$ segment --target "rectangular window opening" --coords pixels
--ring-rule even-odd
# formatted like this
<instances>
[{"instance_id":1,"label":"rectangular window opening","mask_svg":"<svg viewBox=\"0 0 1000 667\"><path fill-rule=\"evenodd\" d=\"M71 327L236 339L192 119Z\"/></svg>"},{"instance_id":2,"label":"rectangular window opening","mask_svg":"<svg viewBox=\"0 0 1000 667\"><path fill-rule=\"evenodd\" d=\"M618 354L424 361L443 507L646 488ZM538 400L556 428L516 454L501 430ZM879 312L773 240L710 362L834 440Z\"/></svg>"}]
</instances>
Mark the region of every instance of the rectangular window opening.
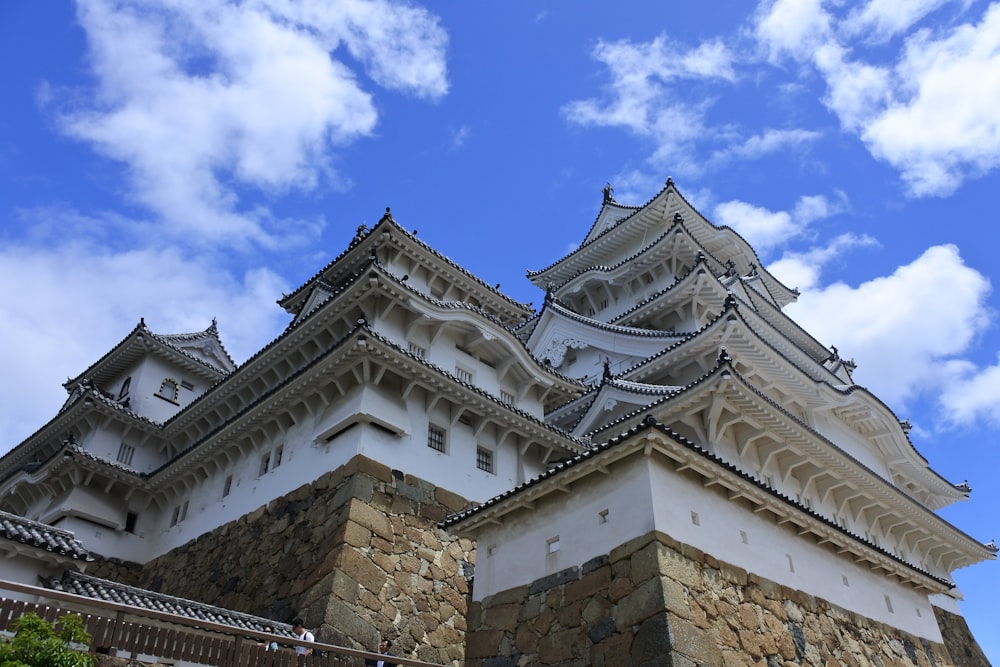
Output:
<instances>
[{"instance_id":1,"label":"rectangular window opening","mask_svg":"<svg viewBox=\"0 0 1000 667\"><path fill-rule=\"evenodd\" d=\"M136 524L138 515L134 512L128 512L126 516L125 531L129 533L135 533Z\"/></svg>"},{"instance_id":2,"label":"rectangular window opening","mask_svg":"<svg viewBox=\"0 0 1000 667\"><path fill-rule=\"evenodd\" d=\"M125 465L131 465L135 451L135 448L125 443L121 443L120 446L117 457L117 461Z\"/></svg>"},{"instance_id":3,"label":"rectangular window opening","mask_svg":"<svg viewBox=\"0 0 1000 667\"><path fill-rule=\"evenodd\" d=\"M557 553L560 549L560 540L559 536L556 536L547 540L547 553L552 554Z\"/></svg>"},{"instance_id":4,"label":"rectangular window opening","mask_svg":"<svg viewBox=\"0 0 1000 667\"><path fill-rule=\"evenodd\" d=\"M224 482L224 486L222 494L223 498L227 497L231 491L233 479L233 475L229 474L226 478Z\"/></svg>"},{"instance_id":5,"label":"rectangular window opening","mask_svg":"<svg viewBox=\"0 0 1000 667\"><path fill-rule=\"evenodd\" d=\"M277 446L274 451L272 459L272 469L279 467L281 465L283 454L283 444Z\"/></svg>"},{"instance_id":6,"label":"rectangular window opening","mask_svg":"<svg viewBox=\"0 0 1000 667\"><path fill-rule=\"evenodd\" d=\"M445 453L446 451L446 447L445 430L432 424L428 426L427 446L438 452Z\"/></svg>"},{"instance_id":7,"label":"rectangular window opening","mask_svg":"<svg viewBox=\"0 0 1000 667\"><path fill-rule=\"evenodd\" d=\"M491 474L495 472L494 467L494 455L493 451L480 446L481 447L477 447L476 464L477 468Z\"/></svg>"},{"instance_id":8,"label":"rectangular window opening","mask_svg":"<svg viewBox=\"0 0 1000 667\"><path fill-rule=\"evenodd\" d=\"M259 476L263 476L268 473L270 467L271 457L271 453L267 452L261 457L259 469Z\"/></svg>"}]
</instances>

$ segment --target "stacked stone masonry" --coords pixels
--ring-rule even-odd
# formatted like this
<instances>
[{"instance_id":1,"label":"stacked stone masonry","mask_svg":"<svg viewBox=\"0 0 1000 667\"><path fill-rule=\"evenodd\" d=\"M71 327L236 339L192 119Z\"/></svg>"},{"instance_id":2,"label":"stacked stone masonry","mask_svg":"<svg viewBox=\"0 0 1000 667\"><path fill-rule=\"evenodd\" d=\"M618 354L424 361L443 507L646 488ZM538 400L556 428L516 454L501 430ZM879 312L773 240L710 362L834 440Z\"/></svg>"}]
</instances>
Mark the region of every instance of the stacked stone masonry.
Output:
<instances>
[{"instance_id":1,"label":"stacked stone masonry","mask_svg":"<svg viewBox=\"0 0 1000 667\"><path fill-rule=\"evenodd\" d=\"M160 592L288 622L300 614L315 631L317 640L367 650L376 649L380 636L394 637L398 654L449 665L463 660L469 580L475 557L473 542L450 535L436 526L447 514L467 508L467 501L452 493L360 456L342 467L234 521L200 537L143 566L109 560L93 563L87 573Z\"/></svg>"},{"instance_id":2,"label":"stacked stone masonry","mask_svg":"<svg viewBox=\"0 0 1000 667\"><path fill-rule=\"evenodd\" d=\"M989 667L961 619L941 611L941 620L958 625L945 632L945 644L927 641L831 605L825 601L754 576L657 532L616 547L609 555L495 595L471 606L467 639L466 667L524 667L538 665L573 667L789 667L803 665L814 667Z\"/></svg>"}]
</instances>

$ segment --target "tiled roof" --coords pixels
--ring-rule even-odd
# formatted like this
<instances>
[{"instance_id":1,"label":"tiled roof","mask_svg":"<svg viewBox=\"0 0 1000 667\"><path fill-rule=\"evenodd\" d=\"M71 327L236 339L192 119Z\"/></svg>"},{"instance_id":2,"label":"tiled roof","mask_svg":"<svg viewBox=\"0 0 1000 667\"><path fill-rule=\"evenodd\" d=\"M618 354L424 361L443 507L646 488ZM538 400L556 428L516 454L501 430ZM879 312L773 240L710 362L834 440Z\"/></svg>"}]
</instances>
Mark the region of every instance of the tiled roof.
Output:
<instances>
[{"instance_id":1,"label":"tiled roof","mask_svg":"<svg viewBox=\"0 0 1000 667\"><path fill-rule=\"evenodd\" d=\"M72 532L57 528L16 515L0 511L0 536L14 541L78 560L87 561L95 560L74 536Z\"/></svg>"},{"instance_id":2,"label":"tiled roof","mask_svg":"<svg viewBox=\"0 0 1000 667\"><path fill-rule=\"evenodd\" d=\"M107 601L147 610L151 610L263 633L266 627L273 628L275 635L291 637L295 636L290 625L276 622L269 619L135 587L75 572L65 571L61 578L53 578L46 582L46 587L54 590Z\"/></svg>"}]
</instances>

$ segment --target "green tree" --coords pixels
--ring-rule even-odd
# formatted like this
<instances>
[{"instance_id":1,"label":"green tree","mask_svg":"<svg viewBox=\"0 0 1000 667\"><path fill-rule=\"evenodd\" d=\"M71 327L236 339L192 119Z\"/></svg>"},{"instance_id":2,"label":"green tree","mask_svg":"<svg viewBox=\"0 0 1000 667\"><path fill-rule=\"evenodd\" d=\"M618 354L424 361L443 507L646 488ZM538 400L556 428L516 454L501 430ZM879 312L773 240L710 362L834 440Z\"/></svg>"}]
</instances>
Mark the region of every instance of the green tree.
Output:
<instances>
[{"instance_id":1,"label":"green tree","mask_svg":"<svg viewBox=\"0 0 1000 667\"><path fill-rule=\"evenodd\" d=\"M13 622L10 627L16 634L11 638L0 638L0 667L93 667L96 658L88 653L75 650L71 644L88 645L91 638L84 628L83 621L79 615L67 614L57 621L54 626L34 613L29 612Z\"/></svg>"}]
</instances>

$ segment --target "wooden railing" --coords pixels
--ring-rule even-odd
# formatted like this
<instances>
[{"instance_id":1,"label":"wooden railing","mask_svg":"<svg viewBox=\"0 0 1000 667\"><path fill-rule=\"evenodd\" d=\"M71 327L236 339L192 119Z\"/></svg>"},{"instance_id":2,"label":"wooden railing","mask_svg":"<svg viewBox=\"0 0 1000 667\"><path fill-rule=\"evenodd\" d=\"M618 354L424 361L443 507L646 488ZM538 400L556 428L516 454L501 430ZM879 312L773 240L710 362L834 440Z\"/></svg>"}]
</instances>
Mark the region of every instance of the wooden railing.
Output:
<instances>
[{"instance_id":1,"label":"wooden railing","mask_svg":"<svg viewBox=\"0 0 1000 667\"><path fill-rule=\"evenodd\" d=\"M0 630L9 631L11 624L25 613L33 612L51 623L69 613L80 615L91 638L90 651L120 655L135 660L150 658L201 664L216 667L357 667L381 657L377 654L334 645L299 640L153 610L144 609L8 581L0 580ZM417 667L442 667L437 664L395 656L390 659L394 664ZM297 646L309 648L324 655L300 656L292 649ZM282 647L275 651L266 651L264 643L277 640ZM6 592L20 593L20 598L31 597L36 601L11 598Z\"/></svg>"}]
</instances>

